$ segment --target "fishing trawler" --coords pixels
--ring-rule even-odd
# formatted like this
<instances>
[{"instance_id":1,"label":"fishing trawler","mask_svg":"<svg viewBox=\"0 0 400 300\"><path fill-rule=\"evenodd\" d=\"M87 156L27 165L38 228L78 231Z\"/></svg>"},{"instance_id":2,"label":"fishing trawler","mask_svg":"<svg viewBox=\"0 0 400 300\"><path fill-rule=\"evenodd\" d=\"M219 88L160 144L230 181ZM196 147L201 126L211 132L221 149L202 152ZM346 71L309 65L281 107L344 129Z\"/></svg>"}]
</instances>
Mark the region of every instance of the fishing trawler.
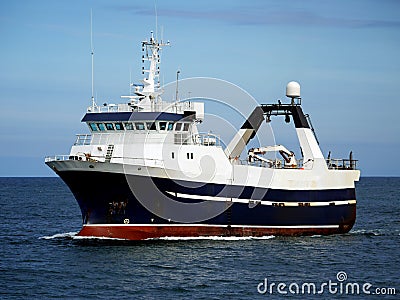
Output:
<instances>
[{"instance_id":1,"label":"fishing trawler","mask_svg":"<svg viewBox=\"0 0 400 300\"><path fill-rule=\"evenodd\" d=\"M159 80L160 50L168 44L157 40L152 33L150 39L142 41L142 61L145 65L142 73L146 75L140 84L133 85L134 93L124 97L127 103L97 106L92 95L92 103L81 121L88 125L89 134L79 134L68 155L47 156L44 161L70 188L80 207L83 226L78 236L114 238L136 240L176 237L245 236L256 237L274 235L306 235L347 233L352 227L356 218L355 182L359 180L360 173L352 156L348 159L325 159L319 145L308 117L302 110L299 83L291 82L285 87L289 103L258 104L226 147L222 144L219 136L213 133L200 133L197 125L205 120L204 101L163 101ZM299 160L283 145L267 145L249 149L246 154L248 143L257 133L263 121L270 122L274 116L284 116L285 120L294 124L302 156ZM274 160L265 156L271 153L275 154Z\"/></svg>"}]
</instances>

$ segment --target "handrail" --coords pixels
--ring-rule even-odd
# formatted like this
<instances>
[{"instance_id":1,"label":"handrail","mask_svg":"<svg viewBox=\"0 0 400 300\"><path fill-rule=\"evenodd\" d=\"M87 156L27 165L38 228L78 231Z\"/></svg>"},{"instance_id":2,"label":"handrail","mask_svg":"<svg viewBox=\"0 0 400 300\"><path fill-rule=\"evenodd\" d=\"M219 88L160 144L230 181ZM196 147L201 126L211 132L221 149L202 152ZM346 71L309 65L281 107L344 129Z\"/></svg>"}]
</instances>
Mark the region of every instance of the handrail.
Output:
<instances>
[{"instance_id":1,"label":"handrail","mask_svg":"<svg viewBox=\"0 0 400 300\"><path fill-rule=\"evenodd\" d=\"M212 133L200 133L191 135L186 132L175 132L174 135L174 144L193 144L207 146L221 146L221 141L220 136ZM104 133L97 133L93 135L91 134L76 134L76 139L73 146L91 145L92 141L96 144L108 144L110 139L112 139L114 143L117 138L119 141L123 140L123 133L116 134Z\"/></svg>"},{"instance_id":2,"label":"handrail","mask_svg":"<svg viewBox=\"0 0 400 300\"><path fill-rule=\"evenodd\" d=\"M76 134L76 140L74 144L75 145L90 145L92 139L92 135L90 134Z\"/></svg>"},{"instance_id":3,"label":"handrail","mask_svg":"<svg viewBox=\"0 0 400 300\"><path fill-rule=\"evenodd\" d=\"M198 145L211 146L221 146L221 142L220 135L218 135L211 133L200 133L192 135L194 143Z\"/></svg>"},{"instance_id":4,"label":"handrail","mask_svg":"<svg viewBox=\"0 0 400 300\"><path fill-rule=\"evenodd\" d=\"M161 101L157 103L150 104L147 108L142 105L139 109L138 103L134 104L121 103L117 104L108 104L104 106L90 106L86 109L88 113L98 113L121 112L137 112L145 110L145 111L160 112L165 112L182 113L186 110L194 110L195 106L194 102L187 100L186 101L174 102Z\"/></svg>"},{"instance_id":5,"label":"handrail","mask_svg":"<svg viewBox=\"0 0 400 300\"><path fill-rule=\"evenodd\" d=\"M45 162L60 161L78 161L99 162L104 162L105 160L105 156L92 156L87 154L81 153L80 154L74 155L62 155L46 156L45 158ZM165 160L150 158L141 158L119 157L113 157L113 159L122 159L124 163L125 162L130 161L132 165L134 163L146 166L150 165L153 166L163 166Z\"/></svg>"},{"instance_id":6,"label":"handrail","mask_svg":"<svg viewBox=\"0 0 400 300\"><path fill-rule=\"evenodd\" d=\"M329 170L355 170L357 169L356 165L358 160L351 159L326 159L326 162ZM239 159L238 164L245 165L249 165L261 167L265 167L269 168L278 169L285 168L284 165L284 161L282 160L277 159L272 163L274 164L269 164L265 162L261 161L258 161L250 162L247 160L240 160ZM301 169L305 166L304 165L303 159L299 159L298 161L297 159L297 167L290 169Z\"/></svg>"},{"instance_id":7,"label":"handrail","mask_svg":"<svg viewBox=\"0 0 400 300\"><path fill-rule=\"evenodd\" d=\"M355 170L357 169L356 165L358 160L350 159L326 159L326 164L327 162L328 169L339 170Z\"/></svg>"},{"instance_id":8,"label":"handrail","mask_svg":"<svg viewBox=\"0 0 400 300\"><path fill-rule=\"evenodd\" d=\"M70 155L54 155L52 156L46 156L45 158L45 162L57 161L61 161L68 160L69 156Z\"/></svg>"},{"instance_id":9,"label":"handrail","mask_svg":"<svg viewBox=\"0 0 400 300\"><path fill-rule=\"evenodd\" d=\"M67 161L72 160L79 161L104 162L106 156L92 156L84 153L80 153L76 155L61 155L45 156L45 162L60 161ZM328 159L326 160L329 170L356 170L356 164L358 160L342 159ZM282 160L276 159L276 161L271 165L265 162L259 161L250 162L247 160L234 160L235 164L269 168L278 169L284 169L284 163ZM163 166L165 160L159 159L149 158L117 157L113 157L113 159L122 159L124 162L129 161L138 163L139 161L143 165L148 165ZM292 169L302 169L303 165L303 160L299 158L297 167ZM149 165L148 162L152 162Z\"/></svg>"}]
</instances>

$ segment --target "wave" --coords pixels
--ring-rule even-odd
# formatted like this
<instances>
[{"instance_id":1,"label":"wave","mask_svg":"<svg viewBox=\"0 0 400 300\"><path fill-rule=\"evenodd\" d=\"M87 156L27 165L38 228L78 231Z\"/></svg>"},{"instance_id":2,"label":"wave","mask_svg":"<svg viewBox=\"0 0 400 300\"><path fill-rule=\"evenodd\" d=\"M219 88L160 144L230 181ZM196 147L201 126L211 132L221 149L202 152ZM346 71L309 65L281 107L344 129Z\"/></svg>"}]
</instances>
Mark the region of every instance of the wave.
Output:
<instances>
[{"instance_id":1,"label":"wave","mask_svg":"<svg viewBox=\"0 0 400 300\"><path fill-rule=\"evenodd\" d=\"M266 240L271 239L276 237L272 235L267 236L255 237L248 236L246 237L226 236L210 236L188 237L171 237L173 236L166 237L150 238L144 240L146 241L158 241L156 240L165 241L189 241L204 240L227 241L232 241L255 240ZM39 237L39 239L50 240L56 239L60 240L65 239L71 240L103 241L129 241L129 240L118 238L105 237L91 236L77 236L78 232L67 232L65 233L60 233L49 236L45 236Z\"/></svg>"},{"instance_id":2,"label":"wave","mask_svg":"<svg viewBox=\"0 0 400 300\"><path fill-rule=\"evenodd\" d=\"M65 239L65 238L69 239L73 239L76 235L79 232L66 232L68 233L63 233L55 234L51 236L43 236L38 238L41 239L50 240L53 239Z\"/></svg>"},{"instance_id":3,"label":"wave","mask_svg":"<svg viewBox=\"0 0 400 300\"><path fill-rule=\"evenodd\" d=\"M75 236L74 235L73 240L102 240L119 241L127 241L127 239L115 238L107 237L89 236Z\"/></svg>"},{"instance_id":4,"label":"wave","mask_svg":"<svg viewBox=\"0 0 400 300\"><path fill-rule=\"evenodd\" d=\"M107 237L87 236L77 236L78 232L67 232L65 233L61 233L55 234L51 236L43 236L38 238L41 239L49 240L56 239L63 239L82 240L114 240L125 241L125 239L113 238Z\"/></svg>"},{"instance_id":5,"label":"wave","mask_svg":"<svg viewBox=\"0 0 400 300\"><path fill-rule=\"evenodd\" d=\"M146 241L192 241L210 240L219 241L233 241L256 240L268 240L277 237L273 235L269 235L267 236L256 237L252 236L241 237L233 236L210 236L188 237L179 237L170 236L166 237L150 238L144 240ZM94 240L117 241L130 241L126 239L106 237L90 236L77 236L78 232L73 232L59 233L49 236L45 236L39 237L39 239L50 240L56 239L63 240L61 239L76 240L89 240L96 241ZM352 230L345 235L352 235L357 236L357 235L370 237L391 235L400 236L399 230L389 232L385 230L381 229L359 229L357 230ZM312 235L311 238L322 238L327 236L321 235Z\"/></svg>"},{"instance_id":6,"label":"wave","mask_svg":"<svg viewBox=\"0 0 400 300\"><path fill-rule=\"evenodd\" d=\"M352 235L356 235L375 236L380 236L397 235L398 231L399 230L390 231L383 229L359 229L357 230L353 230L348 233L348 234Z\"/></svg>"},{"instance_id":7,"label":"wave","mask_svg":"<svg viewBox=\"0 0 400 300\"><path fill-rule=\"evenodd\" d=\"M276 237L272 235L268 236L254 237L249 236L247 237L225 236L209 236L189 237L174 237L170 236L168 237L150 238L145 240L153 240L174 241L181 241L202 240L206 240L227 241L232 241L253 240L266 240L271 239Z\"/></svg>"}]
</instances>

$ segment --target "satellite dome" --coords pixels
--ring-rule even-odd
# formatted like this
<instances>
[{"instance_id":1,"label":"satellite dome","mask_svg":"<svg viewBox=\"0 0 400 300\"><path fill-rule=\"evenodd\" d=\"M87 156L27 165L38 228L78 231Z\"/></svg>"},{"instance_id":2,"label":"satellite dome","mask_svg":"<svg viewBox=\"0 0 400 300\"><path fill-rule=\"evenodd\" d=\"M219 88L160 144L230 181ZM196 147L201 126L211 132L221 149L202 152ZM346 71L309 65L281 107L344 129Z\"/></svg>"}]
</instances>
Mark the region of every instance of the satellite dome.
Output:
<instances>
[{"instance_id":1,"label":"satellite dome","mask_svg":"<svg viewBox=\"0 0 400 300\"><path fill-rule=\"evenodd\" d=\"M293 99L294 98L300 98L300 85L298 82L292 81L288 83L286 87L286 96Z\"/></svg>"}]
</instances>

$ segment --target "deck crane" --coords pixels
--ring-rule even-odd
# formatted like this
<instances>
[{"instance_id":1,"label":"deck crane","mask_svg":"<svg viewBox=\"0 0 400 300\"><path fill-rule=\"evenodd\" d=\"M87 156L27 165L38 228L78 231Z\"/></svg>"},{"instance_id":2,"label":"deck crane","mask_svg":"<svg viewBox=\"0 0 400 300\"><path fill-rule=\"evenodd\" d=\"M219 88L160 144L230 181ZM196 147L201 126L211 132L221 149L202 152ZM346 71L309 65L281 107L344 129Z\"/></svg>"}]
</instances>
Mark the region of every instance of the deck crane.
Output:
<instances>
[{"instance_id":1,"label":"deck crane","mask_svg":"<svg viewBox=\"0 0 400 300\"><path fill-rule=\"evenodd\" d=\"M273 146L268 146L264 147L252 148L248 151L248 158L250 162L257 160L265 162L269 164L270 166L279 167L281 163L279 159L276 159L275 161L265 158L259 155L263 155L268 152L279 152L283 158L284 160L284 167L287 168L297 168L297 161L293 152L288 150L287 148L281 145L275 145Z\"/></svg>"}]
</instances>

